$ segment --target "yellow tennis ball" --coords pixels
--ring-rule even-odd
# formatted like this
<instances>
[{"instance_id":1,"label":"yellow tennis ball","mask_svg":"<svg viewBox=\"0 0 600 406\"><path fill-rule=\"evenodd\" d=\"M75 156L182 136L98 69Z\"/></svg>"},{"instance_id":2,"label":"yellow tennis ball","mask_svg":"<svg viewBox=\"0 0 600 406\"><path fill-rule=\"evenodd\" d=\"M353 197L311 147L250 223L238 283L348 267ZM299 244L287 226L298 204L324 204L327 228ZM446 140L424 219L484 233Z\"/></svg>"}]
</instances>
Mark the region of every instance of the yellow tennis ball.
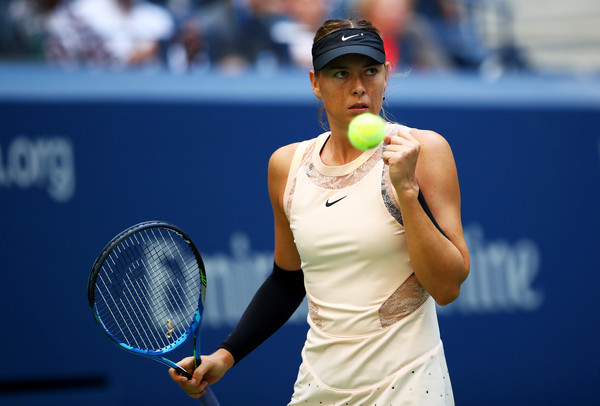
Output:
<instances>
[{"instance_id":1,"label":"yellow tennis ball","mask_svg":"<svg viewBox=\"0 0 600 406\"><path fill-rule=\"evenodd\" d=\"M350 123L348 127L348 136L351 143L355 148L362 150L367 150L379 145L385 136L385 121L380 116L369 113L364 113L355 117Z\"/></svg>"}]
</instances>

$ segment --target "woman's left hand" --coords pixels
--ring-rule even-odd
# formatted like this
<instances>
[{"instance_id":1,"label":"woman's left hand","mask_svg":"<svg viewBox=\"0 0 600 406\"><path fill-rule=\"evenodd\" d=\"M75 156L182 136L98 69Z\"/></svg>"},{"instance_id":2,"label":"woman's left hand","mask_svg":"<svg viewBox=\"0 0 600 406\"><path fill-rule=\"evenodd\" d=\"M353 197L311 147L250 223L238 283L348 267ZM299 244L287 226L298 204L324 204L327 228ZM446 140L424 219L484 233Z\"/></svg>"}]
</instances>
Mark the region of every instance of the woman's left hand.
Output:
<instances>
[{"instance_id":1,"label":"woman's left hand","mask_svg":"<svg viewBox=\"0 0 600 406\"><path fill-rule=\"evenodd\" d=\"M416 168L417 162L421 148L420 142L406 130L400 129L396 135L387 135L384 140L386 147L383 157L384 163L389 166L390 178L394 186L397 191L406 190L413 190L418 192L419 188L416 177Z\"/></svg>"}]
</instances>

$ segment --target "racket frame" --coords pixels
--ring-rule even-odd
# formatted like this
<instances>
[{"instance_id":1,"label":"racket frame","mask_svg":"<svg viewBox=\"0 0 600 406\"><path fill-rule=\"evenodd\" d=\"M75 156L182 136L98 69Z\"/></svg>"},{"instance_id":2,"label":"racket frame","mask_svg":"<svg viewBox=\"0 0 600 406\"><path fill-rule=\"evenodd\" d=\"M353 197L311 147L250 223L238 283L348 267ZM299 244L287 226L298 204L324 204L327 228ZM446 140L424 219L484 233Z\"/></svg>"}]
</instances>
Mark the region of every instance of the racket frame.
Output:
<instances>
[{"instance_id":1,"label":"racket frame","mask_svg":"<svg viewBox=\"0 0 600 406\"><path fill-rule=\"evenodd\" d=\"M199 335L207 286L204 262L197 248L189 236L177 226L163 221L153 220L139 223L126 229L114 237L104 248L95 261L88 282L88 301L95 320L110 339L114 343L120 348L138 355L146 357L175 369L186 378L191 379L191 375L184 369L162 355L173 350L182 344L192 335L194 336L194 348L195 368L200 364L200 342ZM95 291L97 278L105 261L119 244L134 234L152 228L163 228L171 230L180 236L189 246L198 264L201 282L201 292L196 310L190 324L184 333L176 340L160 350L149 350L136 348L120 341L107 329L99 315L95 303Z\"/></svg>"}]
</instances>

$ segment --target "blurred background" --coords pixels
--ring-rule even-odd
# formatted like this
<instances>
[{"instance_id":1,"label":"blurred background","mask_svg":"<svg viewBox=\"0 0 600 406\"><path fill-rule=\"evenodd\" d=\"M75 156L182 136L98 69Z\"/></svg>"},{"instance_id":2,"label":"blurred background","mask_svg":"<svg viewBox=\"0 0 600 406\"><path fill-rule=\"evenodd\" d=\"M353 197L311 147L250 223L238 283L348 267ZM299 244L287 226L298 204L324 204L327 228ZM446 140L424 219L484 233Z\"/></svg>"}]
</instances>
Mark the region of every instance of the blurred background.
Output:
<instances>
[{"instance_id":1,"label":"blurred background","mask_svg":"<svg viewBox=\"0 0 600 406\"><path fill-rule=\"evenodd\" d=\"M276 148L320 134L319 105L307 81L314 30L327 18L353 16L368 18L380 28L395 75L389 79L384 107L389 117L408 126L435 130L445 136L453 148L461 184L463 222L472 260L471 272L456 303L437 309L457 405L597 405L600 356L595 348L599 318L594 310L600 277L600 129L600 0L163 0L8 0L0 2L0 315L0 405L131 405L196 404L173 385L162 366L116 349L96 326L87 303L87 279L95 258L114 235L134 223L157 218L177 224L194 239L204 257L208 276L208 292L202 336L205 352L212 352L235 325L254 293L273 267L272 215L266 187L267 160ZM223 406L288 404L307 329L306 305L279 331L213 387ZM172 355L175 360L190 354L191 342Z\"/></svg>"},{"instance_id":2,"label":"blurred background","mask_svg":"<svg viewBox=\"0 0 600 406\"><path fill-rule=\"evenodd\" d=\"M374 22L384 33L389 60L399 71L409 69L429 72L466 71L494 77L506 72L527 72L582 75L596 75L600 67L600 4L594 0L575 0L568 2L557 0L212 0L7 0L0 3L0 59L6 62L36 62L67 68L162 70L173 72L218 72L239 73L255 70L273 72L306 69L310 67L310 48L315 31L324 19L349 16L366 18Z\"/></svg>"}]
</instances>

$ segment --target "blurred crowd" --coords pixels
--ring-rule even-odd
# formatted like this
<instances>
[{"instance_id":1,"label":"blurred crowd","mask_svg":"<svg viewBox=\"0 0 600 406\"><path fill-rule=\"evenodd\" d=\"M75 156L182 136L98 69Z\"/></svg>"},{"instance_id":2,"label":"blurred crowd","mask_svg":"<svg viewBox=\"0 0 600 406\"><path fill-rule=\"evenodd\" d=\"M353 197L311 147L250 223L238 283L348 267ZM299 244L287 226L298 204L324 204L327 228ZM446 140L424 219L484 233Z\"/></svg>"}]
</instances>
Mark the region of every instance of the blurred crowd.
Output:
<instances>
[{"instance_id":1,"label":"blurred crowd","mask_svg":"<svg viewBox=\"0 0 600 406\"><path fill-rule=\"evenodd\" d=\"M164 68L176 72L217 70L233 74L253 70L270 73L285 70L308 70L311 66L311 49L314 33L325 19L343 17L356 17L369 19L381 30L388 58L395 71L419 70L436 71L480 69L490 52L465 12L463 0L7 0L0 1L0 60L37 61L67 67L80 67L100 69L149 69Z\"/></svg>"}]
</instances>

